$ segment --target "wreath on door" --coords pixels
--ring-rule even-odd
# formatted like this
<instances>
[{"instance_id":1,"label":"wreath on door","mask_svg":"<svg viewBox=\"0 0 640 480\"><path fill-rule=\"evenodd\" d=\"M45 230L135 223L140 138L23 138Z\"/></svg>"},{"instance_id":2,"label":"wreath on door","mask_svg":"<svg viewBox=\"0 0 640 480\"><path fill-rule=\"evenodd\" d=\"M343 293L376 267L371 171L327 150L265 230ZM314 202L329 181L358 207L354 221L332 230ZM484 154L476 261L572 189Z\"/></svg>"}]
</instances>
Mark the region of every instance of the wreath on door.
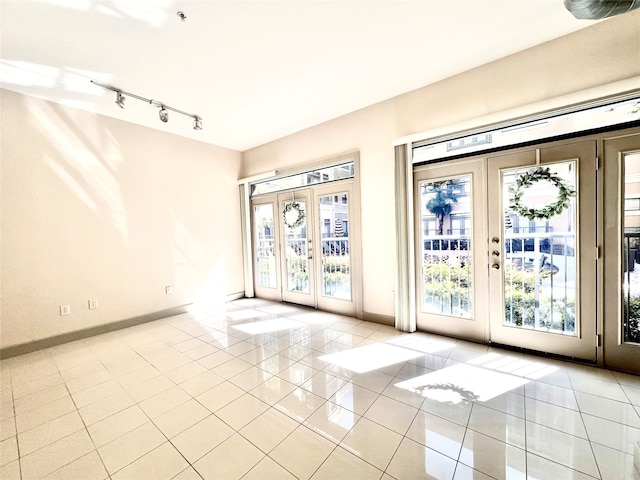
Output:
<instances>
[{"instance_id":1,"label":"wreath on door","mask_svg":"<svg viewBox=\"0 0 640 480\"><path fill-rule=\"evenodd\" d=\"M548 219L563 212L568 206L570 197L575 196L576 191L559 176L550 172L549 168L538 167L520 175L516 178L516 183L508 188L509 196L509 209L521 216L533 220ZM542 181L546 181L556 187L558 192L556 200L548 204L541 208L535 208L523 202L523 197L526 192L533 184Z\"/></svg>"},{"instance_id":2,"label":"wreath on door","mask_svg":"<svg viewBox=\"0 0 640 480\"><path fill-rule=\"evenodd\" d=\"M286 203L283 209L283 221L286 227L290 229L295 229L300 227L304 224L306 217L305 213L301 206L298 202L292 201L294 202Z\"/></svg>"}]
</instances>

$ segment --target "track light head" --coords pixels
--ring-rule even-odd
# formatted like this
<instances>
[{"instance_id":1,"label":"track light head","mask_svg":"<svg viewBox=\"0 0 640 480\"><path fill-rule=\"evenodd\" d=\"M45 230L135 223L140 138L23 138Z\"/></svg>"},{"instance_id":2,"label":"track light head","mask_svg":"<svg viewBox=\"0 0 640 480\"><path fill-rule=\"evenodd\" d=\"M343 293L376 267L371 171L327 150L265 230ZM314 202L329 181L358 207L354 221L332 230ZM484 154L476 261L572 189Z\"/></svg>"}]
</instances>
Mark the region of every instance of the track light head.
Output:
<instances>
[{"instance_id":1,"label":"track light head","mask_svg":"<svg viewBox=\"0 0 640 480\"><path fill-rule=\"evenodd\" d=\"M194 120L193 129L196 130L202 130L202 121L198 116L194 116Z\"/></svg>"},{"instance_id":2,"label":"track light head","mask_svg":"<svg viewBox=\"0 0 640 480\"><path fill-rule=\"evenodd\" d=\"M125 98L120 91L117 91L117 98L115 102L119 107L124 109L124 106Z\"/></svg>"},{"instance_id":3,"label":"track light head","mask_svg":"<svg viewBox=\"0 0 640 480\"><path fill-rule=\"evenodd\" d=\"M168 122L169 114L167 110L165 108L163 104L159 112L159 117L161 121L165 123Z\"/></svg>"}]
</instances>

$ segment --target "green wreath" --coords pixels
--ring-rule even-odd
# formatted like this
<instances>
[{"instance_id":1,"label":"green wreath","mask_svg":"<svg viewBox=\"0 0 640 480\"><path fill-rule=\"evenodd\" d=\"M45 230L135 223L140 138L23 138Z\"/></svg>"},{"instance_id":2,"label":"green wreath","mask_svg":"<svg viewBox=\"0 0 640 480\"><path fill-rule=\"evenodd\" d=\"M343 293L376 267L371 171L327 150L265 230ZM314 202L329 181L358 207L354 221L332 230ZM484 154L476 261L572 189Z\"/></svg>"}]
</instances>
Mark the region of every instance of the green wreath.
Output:
<instances>
[{"instance_id":1,"label":"green wreath","mask_svg":"<svg viewBox=\"0 0 640 480\"><path fill-rule=\"evenodd\" d=\"M283 209L283 219L284 223L287 227L291 229L295 229L300 227L304 224L306 216L304 211L301 207L299 203L294 201L286 204ZM287 214L292 211L295 211L297 214L297 218L292 222L288 221Z\"/></svg>"},{"instance_id":2,"label":"green wreath","mask_svg":"<svg viewBox=\"0 0 640 480\"><path fill-rule=\"evenodd\" d=\"M529 220L544 219L548 219L553 216L561 213L569 204L569 198L575 196L575 191L571 186L566 184L560 176L551 173L549 168L538 167L537 169L529 171L517 177L515 185L511 185L508 190L509 194L509 208L520 216L528 218ZM558 190L558 195L555 201L539 209L530 207L522 203L522 198L527 189L535 183L540 181L547 181L555 185Z\"/></svg>"}]
</instances>

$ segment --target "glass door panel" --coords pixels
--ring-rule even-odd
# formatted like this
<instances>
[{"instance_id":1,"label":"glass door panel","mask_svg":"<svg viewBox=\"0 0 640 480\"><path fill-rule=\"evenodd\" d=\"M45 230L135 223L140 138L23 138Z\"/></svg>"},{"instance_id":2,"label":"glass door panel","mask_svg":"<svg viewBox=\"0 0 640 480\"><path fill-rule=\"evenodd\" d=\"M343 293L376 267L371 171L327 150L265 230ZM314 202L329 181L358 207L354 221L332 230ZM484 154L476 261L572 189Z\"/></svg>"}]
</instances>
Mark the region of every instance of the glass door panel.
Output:
<instances>
[{"instance_id":1,"label":"glass door panel","mask_svg":"<svg viewBox=\"0 0 640 480\"><path fill-rule=\"evenodd\" d=\"M314 207L316 211L316 231L319 239L316 253L318 258L317 271L317 282L319 286L318 303L318 308L347 315L356 315L357 311L356 304L357 293L355 287L355 280L353 274L358 256L355 239L358 229L357 219L352 215L353 203L353 183L343 183L314 188Z\"/></svg>"},{"instance_id":2,"label":"glass door panel","mask_svg":"<svg viewBox=\"0 0 640 480\"><path fill-rule=\"evenodd\" d=\"M625 254L623 259L624 273L622 284L623 300L623 307L621 323L622 333L622 343L635 344L640 346L640 152L623 155L623 168L624 174L621 189L621 196L623 200L622 218L624 238L623 247Z\"/></svg>"},{"instance_id":3,"label":"glass door panel","mask_svg":"<svg viewBox=\"0 0 640 480\"><path fill-rule=\"evenodd\" d=\"M349 197L347 193L319 196L319 202L318 207L321 232L321 284L322 288L321 295L346 300L351 300L351 273L349 227Z\"/></svg>"},{"instance_id":4,"label":"glass door panel","mask_svg":"<svg viewBox=\"0 0 640 480\"><path fill-rule=\"evenodd\" d=\"M506 169L502 170L502 203L506 206L503 224L503 247L500 255L503 259L504 277L504 301L505 325L517 327L575 335L576 299L577 294L576 245L576 200L568 193L576 191L576 161L546 164L545 167ZM548 174L556 183L546 179L545 172L548 167ZM557 184L567 192L561 194ZM493 249L491 254L495 257L498 250ZM547 205L552 205L553 209L545 210Z\"/></svg>"},{"instance_id":5,"label":"glass door panel","mask_svg":"<svg viewBox=\"0 0 640 480\"><path fill-rule=\"evenodd\" d=\"M284 286L282 294L282 300L315 307L315 290L313 274L313 221L309 190L304 190L289 194L279 194L280 212L282 212L283 236L283 253L282 257L284 277Z\"/></svg>"},{"instance_id":6,"label":"glass door panel","mask_svg":"<svg viewBox=\"0 0 640 480\"><path fill-rule=\"evenodd\" d=\"M471 175L420 182L421 231L422 261L422 312L466 318L471 318L473 309L472 300L473 285L472 248L473 242L472 237L470 201L471 187Z\"/></svg>"},{"instance_id":7,"label":"glass door panel","mask_svg":"<svg viewBox=\"0 0 640 480\"><path fill-rule=\"evenodd\" d=\"M604 293L603 297L604 309L604 366L640 373L640 133L604 141L605 154L604 159Z\"/></svg>"},{"instance_id":8,"label":"glass door panel","mask_svg":"<svg viewBox=\"0 0 640 480\"><path fill-rule=\"evenodd\" d=\"M490 324L492 342L590 360L596 359L596 272L593 252L596 248L596 210L595 145L594 141L511 153L488 159L489 247L491 311Z\"/></svg>"},{"instance_id":9,"label":"glass door panel","mask_svg":"<svg viewBox=\"0 0 640 480\"><path fill-rule=\"evenodd\" d=\"M287 280L286 285L287 290L296 292L309 293L309 258L306 218L304 218L302 225L295 227L288 226L285 220L284 233L286 276ZM303 200L284 202L284 207L294 206L297 212L292 215L302 215L306 217L306 202ZM286 219L287 214L283 215Z\"/></svg>"},{"instance_id":10,"label":"glass door panel","mask_svg":"<svg viewBox=\"0 0 640 480\"><path fill-rule=\"evenodd\" d=\"M486 196L484 159L467 160L430 166L417 170L414 176L416 250L417 323L419 329L483 341L486 340L487 289L486 236Z\"/></svg>"},{"instance_id":11,"label":"glass door panel","mask_svg":"<svg viewBox=\"0 0 640 480\"><path fill-rule=\"evenodd\" d=\"M260 287L277 288L275 244L275 228L273 203L258 205L254 206L254 231L256 236L255 241L256 267L256 285Z\"/></svg>"},{"instance_id":12,"label":"glass door panel","mask_svg":"<svg viewBox=\"0 0 640 480\"><path fill-rule=\"evenodd\" d=\"M259 201L252 201L252 229L254 265L254 288L258 297L276 300L281 300L279 277L278 246L278 220L275 214L275 207L278 201L274 195Z\"/></svg>"}]
</instances>

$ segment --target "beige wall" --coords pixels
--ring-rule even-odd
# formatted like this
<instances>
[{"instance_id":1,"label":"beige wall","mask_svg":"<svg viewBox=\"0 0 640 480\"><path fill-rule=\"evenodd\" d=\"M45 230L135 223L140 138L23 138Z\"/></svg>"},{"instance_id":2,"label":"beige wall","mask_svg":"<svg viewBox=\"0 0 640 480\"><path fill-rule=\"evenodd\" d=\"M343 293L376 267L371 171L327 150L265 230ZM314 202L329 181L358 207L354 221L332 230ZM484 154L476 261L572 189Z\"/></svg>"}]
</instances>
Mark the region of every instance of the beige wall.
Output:
<instances>
[{"instance_id":1,"label":"beige wall","mask_svg":"<svg viewBox=\"0 0 640 480\"><path fill-rule=\"evenodd\" d=\"M244 289L237 179L241 164L240 153L11 92L2 89L1 150L1 346L6 347L151 313L201 300L218 300ZM59 316L59 305L71 304L70 316ZM88 299L98 299L99 309L88 310ZM165 285L173 285L173 294L165 295Z\"/></svg>"},{"instance_id":2,"label":"beige wall","mask_svg":"<svg viewBox=\"0 0 640 480\"><path fill-rule=\"evenodd\" d=\"M361 169L364 305L365 312L383 315L394 315L393 292L395 280L394 156L392 142L400 137L480 117L615 82L640 76L640 10L626 15L616 17L575 33L440 82L358 111L243 153L243 175L252 175L276 168L281 168L353 150L360 151Z\"/></svg>"}]
</instances>

